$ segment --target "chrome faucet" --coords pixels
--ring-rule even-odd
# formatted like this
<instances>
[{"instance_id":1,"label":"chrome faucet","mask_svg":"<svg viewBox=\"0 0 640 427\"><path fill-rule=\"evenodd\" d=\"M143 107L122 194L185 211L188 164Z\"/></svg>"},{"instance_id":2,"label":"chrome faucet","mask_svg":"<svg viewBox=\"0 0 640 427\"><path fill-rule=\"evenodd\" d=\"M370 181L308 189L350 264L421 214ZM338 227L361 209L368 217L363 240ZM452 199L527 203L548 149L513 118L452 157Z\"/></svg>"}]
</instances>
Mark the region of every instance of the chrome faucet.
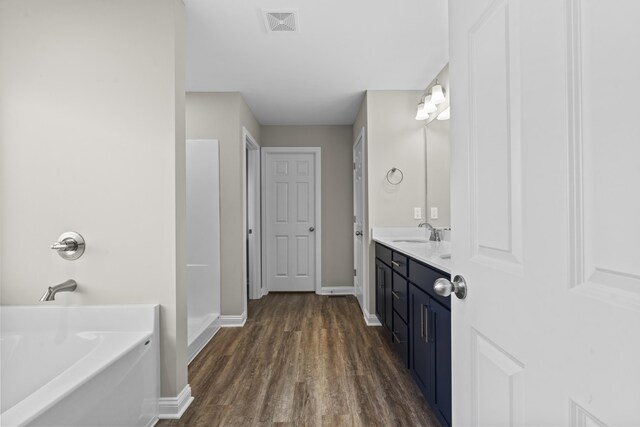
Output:
<instances>
[{"instance_id":1,"label":"chrome faucet","mask_svg":"<svg viewBox=\"0 0 640 427\"><path fill-rule=\"evenodd\" d=\"M51 301L55 300L56 293L61 292L71 292L76 290L77 286L77 281L70 279L58 285L52 287L48 287L48 289L41 298L40 301Z\"/></svg>"},{"instance_id":2,"label":"chrome faucet","mask_svg":"<svg viewBox=\"0 0 640 427\"><path fill-rule=\"evenodd\" d=\"M430 224L426 222L425 223L421 223L417 226L420 228L425 227L431 230L431 233L429 239L431 241L437 241L437 242L441 241L441 237L439 231Z\"/></svg>"}]
</instances>

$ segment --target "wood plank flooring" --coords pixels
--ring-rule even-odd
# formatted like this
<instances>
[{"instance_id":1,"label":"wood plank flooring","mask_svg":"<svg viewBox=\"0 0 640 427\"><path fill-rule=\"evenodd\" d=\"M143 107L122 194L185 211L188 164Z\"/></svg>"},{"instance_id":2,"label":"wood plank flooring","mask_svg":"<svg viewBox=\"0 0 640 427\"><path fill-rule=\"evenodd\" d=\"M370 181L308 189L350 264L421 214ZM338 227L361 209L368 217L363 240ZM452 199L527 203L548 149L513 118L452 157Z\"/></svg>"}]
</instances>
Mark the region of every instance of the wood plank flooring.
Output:
<instances>
[{"instance_id":1,"label":"wood plank flooring","mask_svg":"<svg viewBox=\"0 0 640 427\"><path fill-rule=\"evenodd\" d=\"M330 297L307 293L271 293L261 299L248 302L249 317L244 328L223 328L189 366L189 380L195 400L180 420L159 422L158 426L383 426L439 426L417 387L393 350L383 327L366 327L356 299L352 296Z\"/></svg>"}]
</instances>

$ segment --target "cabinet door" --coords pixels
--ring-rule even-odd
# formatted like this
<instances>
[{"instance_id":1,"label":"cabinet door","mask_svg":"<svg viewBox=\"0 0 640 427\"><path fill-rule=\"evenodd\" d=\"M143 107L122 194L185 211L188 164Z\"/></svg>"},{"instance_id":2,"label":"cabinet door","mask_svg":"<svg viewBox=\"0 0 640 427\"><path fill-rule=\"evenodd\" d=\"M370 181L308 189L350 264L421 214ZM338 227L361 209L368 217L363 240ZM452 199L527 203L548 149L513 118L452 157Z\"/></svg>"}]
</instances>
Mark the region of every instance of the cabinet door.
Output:
<instances>
[{"instance_id":1,"label":"cabinet door","mask_svg":"<svg viewBox=\"0 0 640 427\"><path fill-rule=\"evenodd\" d=\"M435 386L433 394L434 400L433 405L448 425L451 425L451 402L452 398L451 377L451 312L440 304L433 300L430 302L431 316L431 336L435 349Z\"/></svg>"},{"instance_id":2,"label":"cabinet door","mask_svg":"<svg viewBox=\"0 0 640 427\"><path fill-rule=\"evenodd\" d=\"M384 278L385 274L383 268L384 264L376 258L375 282L376 286L376 314L378 318L383 326L385 323L384 296Z\"/></svg>"},{"instance_id":3,"label":"cabinet door","mask_svg":"<svg viewBox=\"0 0 640 427\"><path fill-rule=\"evenodd\" d=\"M409 346L410 350L410 355L409 360L410 366L410 370L414 379L429 402L433 402L433 392L435 383L434 372L434 347L430 339L429 331L431 326L430 322L432 315L429 308L430 300L429 296L412 284L409 284L409 317L411 342Z\"/></svg>"},{"instance_id":4,"label":"cabinet door","mask_svg":"<svg viewBox=\"0 0 640 427\"><path fill-rule=\"evenodd\" d=\"M384 273L384 304L385 320L384 324L386 328L390 331L392 331L393 325L392 326L393 319L392 302L393 304L392 285L392 271L391 267L382 264L382 270Z\"/></svg>"}]
</instances>

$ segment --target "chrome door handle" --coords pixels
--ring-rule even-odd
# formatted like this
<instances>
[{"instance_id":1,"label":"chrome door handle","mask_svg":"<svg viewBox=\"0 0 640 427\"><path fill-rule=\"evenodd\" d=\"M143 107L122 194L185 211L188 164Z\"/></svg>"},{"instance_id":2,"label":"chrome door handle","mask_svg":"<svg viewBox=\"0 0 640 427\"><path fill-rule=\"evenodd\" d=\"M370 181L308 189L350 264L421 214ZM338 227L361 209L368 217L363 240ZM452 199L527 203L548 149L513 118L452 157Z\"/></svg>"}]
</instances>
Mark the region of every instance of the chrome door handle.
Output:
<instances>
[{"instance_id":1,"label":"chrome door handle","mask_svg":"<svg viewBox=\"0 0 640 427\"><path fill-rule=\"evenodd\" d=\"M313 232L315 231L315 227L311 226L310 228L309 226L309 232Z\"/></svg>"},{"instance_id":2,"label":"chrome door handle","mask_svg":"<svg viewBox=\"0 0 640 427\"><path fill-rule=\"evenodd\" d=\"M391 261L392 265L396 267L400 267L401 265L401 264L395 261Z\"/></svg>"},{"instance_id":3,"label":"chrome door handle","mask_svg":"<svg viewBox=\"0 0 640 427\"><path fill-rule=\"evenodd\" d=\"M364 234L360 231L356 231L355 234L357 236L361 236Z\"/></svg>"},{"instance_id":4,"label":"chrome door handle","mask_svg":"<svg viewBox=\"0 0 640 427\"><path fill-rule=\"evenodd\" d=\"M457 274L454 278L453 283L445 278L440 278L435 281L433 287L434 290L438 295L446 297L453 293L460 299L465 299L467 294L467 289L466 282L463 276Z\"/></svg>"},{"instance_id":5,"label":"chrome door handle","mask_svg":"<svg viewBox=\"0 0 640 427\"><path fill-rule=\"evenodd\" d=\"M394 297L399 300L402 298L394 291L393 291L391 292Z\"/></svg>"}]
</instances>

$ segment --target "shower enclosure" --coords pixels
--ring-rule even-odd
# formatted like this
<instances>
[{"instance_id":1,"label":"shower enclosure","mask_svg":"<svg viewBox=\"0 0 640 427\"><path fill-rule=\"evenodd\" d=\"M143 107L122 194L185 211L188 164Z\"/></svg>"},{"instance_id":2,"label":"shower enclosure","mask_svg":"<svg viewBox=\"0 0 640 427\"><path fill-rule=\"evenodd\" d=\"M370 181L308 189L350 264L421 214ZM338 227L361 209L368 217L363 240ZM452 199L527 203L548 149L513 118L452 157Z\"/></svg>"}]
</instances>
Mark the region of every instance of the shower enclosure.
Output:
<instances>
[{"instance_id":1,"label":"shower enclosure","mask_svg":"<svg viewBox=\"0 0 640 427\"><path fill-rule=\"evenodd\" d=\"M219 146L217 140L187 140L186 147L187 265L187 274L188 354L190 363L198 353L209 341L220 327L220 260L219 185Z\"/></svg>"}]
</instances>

